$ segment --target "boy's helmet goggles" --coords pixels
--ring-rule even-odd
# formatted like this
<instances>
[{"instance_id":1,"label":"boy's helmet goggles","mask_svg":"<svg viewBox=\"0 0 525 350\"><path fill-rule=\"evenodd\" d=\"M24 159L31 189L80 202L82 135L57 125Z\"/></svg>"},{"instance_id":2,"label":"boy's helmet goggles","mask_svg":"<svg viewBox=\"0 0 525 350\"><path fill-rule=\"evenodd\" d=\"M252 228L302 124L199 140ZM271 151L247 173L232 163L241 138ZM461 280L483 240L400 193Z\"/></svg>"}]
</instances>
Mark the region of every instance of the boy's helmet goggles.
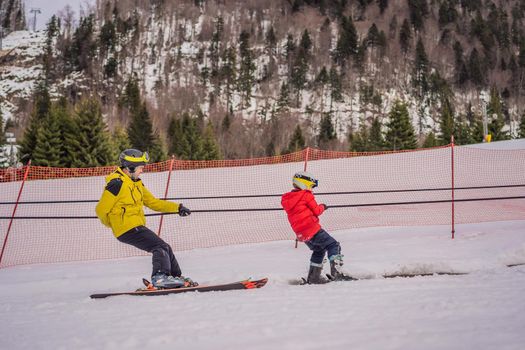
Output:
<instances>
[{"instance_id":1,"label":"boy's helmet goggles","mask_svg":"<svg viewBox=\"0 0 525 350\"><path fill-rule=\"evenodd\" d=\"M305 172L299 172L295 174L293 178L293 182L294 186L298 188L303 190L308 189L312 189L318 186L318 181L312 174Z\"/></svg>"}]
</instances>

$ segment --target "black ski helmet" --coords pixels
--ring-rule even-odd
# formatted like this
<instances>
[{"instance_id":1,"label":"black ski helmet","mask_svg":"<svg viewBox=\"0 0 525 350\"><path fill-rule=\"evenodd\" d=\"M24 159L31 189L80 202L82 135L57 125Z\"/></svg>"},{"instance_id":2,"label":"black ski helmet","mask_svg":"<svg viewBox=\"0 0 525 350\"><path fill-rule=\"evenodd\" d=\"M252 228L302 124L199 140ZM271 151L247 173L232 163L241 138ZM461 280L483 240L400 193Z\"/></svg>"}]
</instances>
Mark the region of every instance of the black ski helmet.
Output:
<instances>
[{"instance_id":1,"label":"black ski helmet","mask_svg":"<svg viewBox=\"0 0 525 350\"><path fill-rule=\"evenodd\" d=\"M130 172L134 172L135 168L138 166L142 166L146 165L149 161L149 156L147 152L143 152L139 150L135 149L126 149L120 154L119 159L122 168L129 168Z\"/></svg>"}]
</instances>

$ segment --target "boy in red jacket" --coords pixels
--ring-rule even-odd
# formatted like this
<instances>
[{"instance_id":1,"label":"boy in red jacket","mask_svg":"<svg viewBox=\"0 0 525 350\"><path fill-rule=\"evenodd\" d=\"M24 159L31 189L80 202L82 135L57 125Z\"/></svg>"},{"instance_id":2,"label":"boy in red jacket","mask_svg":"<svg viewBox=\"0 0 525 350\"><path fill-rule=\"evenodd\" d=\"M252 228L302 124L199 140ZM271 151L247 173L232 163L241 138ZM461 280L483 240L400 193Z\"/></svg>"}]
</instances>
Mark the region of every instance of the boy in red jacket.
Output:
<instances>
[{"instance_id":1,"label":"boy in red jacket","mask_svg":"<svg viewBox=\"0 0 525 350\"><path fill-rule=\"evenodd\" d=\"M329 281L321 276L324 256L327 252L330 263L330 279L335 280L341 280L349 278L343 274L340 269L343 264L341 252L340 244L322 228L319 223L319 217L328 207L324 204L317 204L312 191L318 185L318 181L310 174L306 172L297 172L293 178L293 183L294 189L282 196L281 203L287 214L289 222L297 236L298 240L304 242L313 252L311 256L307 283L312 284L321 284Z\"/></svg>"}]
</instances>

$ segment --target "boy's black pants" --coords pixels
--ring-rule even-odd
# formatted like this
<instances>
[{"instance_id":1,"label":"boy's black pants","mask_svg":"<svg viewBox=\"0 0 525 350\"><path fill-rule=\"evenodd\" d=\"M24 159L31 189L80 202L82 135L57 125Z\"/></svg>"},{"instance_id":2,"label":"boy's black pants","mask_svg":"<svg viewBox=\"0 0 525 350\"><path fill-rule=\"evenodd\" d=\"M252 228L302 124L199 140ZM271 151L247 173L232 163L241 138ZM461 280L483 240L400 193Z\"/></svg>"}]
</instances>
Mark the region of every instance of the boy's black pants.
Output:
<instances>
[{"instance_id":1,"label":"boy's black pants","mask_svg":"<svg viewBox=\"0 0 525 350\"><path fill-rule=\"evenodd\" d=\"M144 226L137 226L116 238L121 242L131 245L139 249L152 253L152 263L153 267L152 271L152 275L160 271L160 272L177 277L182 275L181 270L170 246L153 232Z\"/></svg>"}]
</instances>

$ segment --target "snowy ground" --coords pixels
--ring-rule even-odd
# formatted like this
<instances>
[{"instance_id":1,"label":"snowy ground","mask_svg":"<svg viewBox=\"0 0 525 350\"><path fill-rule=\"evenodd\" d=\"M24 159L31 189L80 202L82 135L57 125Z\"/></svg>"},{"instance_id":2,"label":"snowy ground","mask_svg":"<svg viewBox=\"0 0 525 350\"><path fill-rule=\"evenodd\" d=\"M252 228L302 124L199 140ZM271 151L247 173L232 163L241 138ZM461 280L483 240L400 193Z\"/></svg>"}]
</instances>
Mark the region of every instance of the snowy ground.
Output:
<instances>
[{"instance_id":1,"label":"snowy ground","mask_svg":"<svg viewBox=\"0 0 525 350\"><path fill-rule=\"evenodd\" d=\"M364 280L317 286L292 286L288 280L306 274L310 252L302 243L296 250L292 241L286 241L191 250L176 253L184 272L202 284L254 278L269 277L268 285L258 290L200 293L149 297L124 296L98 300L88 298L91 293L132 290L140 286L140 278L150 276L150 257L57 264L26 265L0 269L0 349L109 349L180 348L203 349L418 349L487 349L523 350L525 342L525 220L474 224L456 225L456 239L450 239L450 226L382 227L339 231L332 234L342 243L347 272ZM480 146L501 149L525 149L525 139ZM399 274L412 275L435 274L430 276L383 278ZM330 220L330 209L321 220Z\"/></svg>"},{"instance_id":2,"label":"snowy ground","mask_svg":"<svg viewBox=\"0 0 525 350\"><path fill-rule=\"evenodd\" d=\"M243 349L523 349L525 316L525 265L507 266L525 263L525 221L458 225L455 240L450 239L449 226L372 228L334 232L334 236L341 241L348 272L367 279L355 282L343 282L320 286L291 286L288 280L306 273L310 253L304 245L295 250L292 241L193 250L177 253L184 272L200 282L226 282L251 277L270 277L267 286L258 290L202 293L148 297L125 296L99 300L89 299L89 293L97 292L131 290L139 286L141 277L149 275L150 259L146 257L77 263L17 266L0 270L0 336L2 349L142 349L146 348ZM466 273L468 274L404 278L384 278L380 276L402 273L445 273Z\"/></svg>"}]
</instances>

